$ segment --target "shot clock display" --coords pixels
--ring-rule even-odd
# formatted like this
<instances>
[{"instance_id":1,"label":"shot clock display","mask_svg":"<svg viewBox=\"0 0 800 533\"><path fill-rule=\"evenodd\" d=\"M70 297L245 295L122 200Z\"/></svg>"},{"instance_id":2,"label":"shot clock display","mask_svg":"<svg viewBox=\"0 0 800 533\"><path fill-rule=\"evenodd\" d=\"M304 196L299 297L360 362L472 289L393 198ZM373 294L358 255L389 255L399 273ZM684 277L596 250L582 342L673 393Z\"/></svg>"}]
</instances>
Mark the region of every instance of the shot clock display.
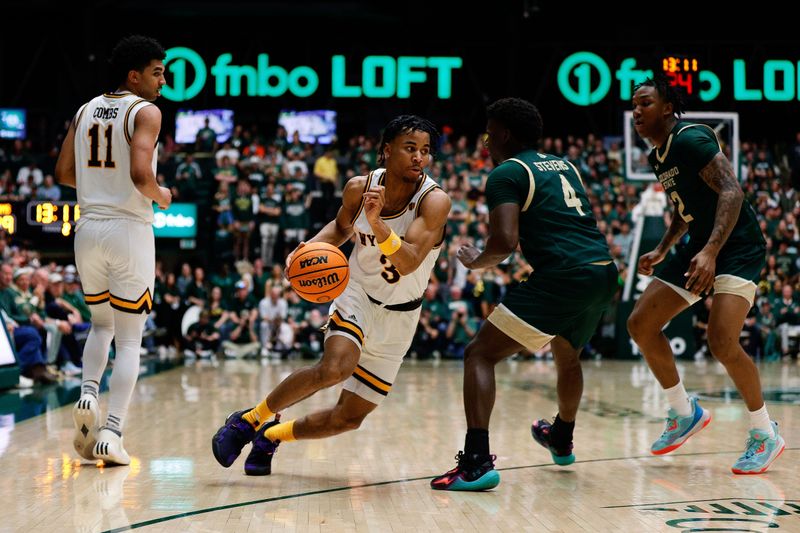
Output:
<instances>
[{"instance_id":1,"label":"shot clock display","mask_svg":"<svg viewBox=\"0 0 800 533\"><path fill-rule=\"evenodd\" d=\"M74 225L80 217L80 206L75 202L30 201L27 205L27 222L31 225L42 226L45 232L57 232L66 237L71 235L73 231Z\"/></svg>"},{"instance_id":2,"label":"shot clock display","mask_svg":"<svg viewBox=\"0 0 800 533\"><path fill-rule=\"evenodd\" d=\"M685 56L670 56L662 58L662 70L671 82L672 86L683 87L687 95L694 96L696 92L699 88L697 79L699 70L699 63L697 58Z\"/></svg>"}]
</instances>

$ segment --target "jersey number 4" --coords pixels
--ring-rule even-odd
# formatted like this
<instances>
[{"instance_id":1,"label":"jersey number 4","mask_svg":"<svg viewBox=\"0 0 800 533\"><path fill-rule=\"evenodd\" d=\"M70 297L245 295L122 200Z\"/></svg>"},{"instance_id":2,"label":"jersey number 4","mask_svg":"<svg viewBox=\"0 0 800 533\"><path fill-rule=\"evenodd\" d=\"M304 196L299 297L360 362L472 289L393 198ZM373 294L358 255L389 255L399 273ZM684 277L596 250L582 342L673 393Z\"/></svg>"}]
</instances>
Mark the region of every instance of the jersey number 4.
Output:
<instances>
[{"instance_id":1,"label":"jersey number 4","mask_svg":"<svg viewBox=\"0 0 800 533\"><path fill-rule=\"evenodd\" d=\"M579 215L584 215L580 198L578 198L576 192L563 174L558 174L561 180L565 203L566 203L567 207L576 208Z\"/></svg>"},{"instance_id":2,"label":"jersey number 4","mask_svg":"<svg viewBox=\"0 0 800 533\"><path fill-rule=\"evenodd\" d=\"M105 162L98 159L100 139L100 124L94 124L88 131L88 136L90 140L90 157L87 163L88 167L97 168L115 168L115 163L112 157L112 140L113 126L111 123L106 127L103 135L106 141Z\"/></svg>"}]
</instances>

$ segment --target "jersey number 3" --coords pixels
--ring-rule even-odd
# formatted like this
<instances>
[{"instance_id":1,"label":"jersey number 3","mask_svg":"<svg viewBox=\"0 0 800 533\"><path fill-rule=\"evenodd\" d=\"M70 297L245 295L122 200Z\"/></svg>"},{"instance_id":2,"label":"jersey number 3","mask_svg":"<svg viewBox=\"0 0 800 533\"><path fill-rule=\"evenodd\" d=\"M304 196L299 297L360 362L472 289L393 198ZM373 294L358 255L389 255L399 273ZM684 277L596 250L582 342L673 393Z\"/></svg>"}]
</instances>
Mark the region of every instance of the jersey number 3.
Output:
<instances>
[{"instance_id":1,"label":"jersey number 3","mask_svg":"<svg viewBox=\"0 0 800 533\"><path fill-rule=\"evenodd\" d=\"M392 284L396 283L401 279L401 275L394 265L388 260L387 256L382 254L380 257L380 261L384 268L383 272L381 272L381 276L387 283Z\"/></svg>"},{"instance_id":2,"label":"jersey number 3","mask_svg":"<svg viewBox=\"0 0 800 533\"><path fill-rule=\"evenodd\" d=\"M584 215L580 198L578 198L574 189L563 174L558 174L561 180L565 203L569 207L576 208L579 215Z\"/></svg>"},{"instance_id":3,"label":"jersey number 3","mask_svg":"<svg viewBox=\"0 0 800 533\"><path fill-rule=\"evenodd\" d=\"M106 127L103 135L106 141L105 162L98 159L100 139L100 124L94 124L88 131L88 136L90 140L90 157L87 163L88 167L97 168L115 168L115 163L112 157L112 140L113 126L111 123Z\"/></svg>"}]
</instances>

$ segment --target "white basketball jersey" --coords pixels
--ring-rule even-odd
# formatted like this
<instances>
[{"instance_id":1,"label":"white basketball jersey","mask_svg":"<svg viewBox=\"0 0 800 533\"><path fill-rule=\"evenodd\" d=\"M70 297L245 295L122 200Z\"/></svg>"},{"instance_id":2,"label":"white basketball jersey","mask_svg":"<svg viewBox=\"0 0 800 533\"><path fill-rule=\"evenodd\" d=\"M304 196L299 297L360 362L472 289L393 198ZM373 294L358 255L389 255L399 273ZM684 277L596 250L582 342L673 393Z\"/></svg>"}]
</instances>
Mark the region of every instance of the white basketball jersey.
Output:
<instances>
[{"instance_id":1,"label":"white basketball jersey","mask_svg":"<svg viewBox=\"0 0 800 533\"><path fill-rule=\"evenodd\" d=\"M152 103L131 93L104 94L93 99L79 110L75 133L75 154L77 198L81 211L81 217L98 219L119 218L132 219L152 223L154 216L152 201L137 190L131 178L130 142L133 134L135 114ZM157 159L155 146L152 166L155 174Z\"/></svg>"},{"instance_id":2,"label":"white basketball jersey","mask_svg":"<svg viewBox=\"0 0 800 533\"><path fill-rule=\"evenodd\" d=\"M363 211L364 200L362 200L353 225L356 244L349 258L351 280L359 284L369 296L385 304L400 304L421 298L427 286L433 268L440 252L439 243L430 251L416 270L403 277L391 263L390 259L383 255L378 246L377 240ZM425 196L439 186L426 174L406 207L398 213L380 218L399 236L403 237L414 220L419 214L419 207ZM384 185L385 177L385 169L381 168L370 173L364 191L374 186Z\"/></svg>"}]
</instances>

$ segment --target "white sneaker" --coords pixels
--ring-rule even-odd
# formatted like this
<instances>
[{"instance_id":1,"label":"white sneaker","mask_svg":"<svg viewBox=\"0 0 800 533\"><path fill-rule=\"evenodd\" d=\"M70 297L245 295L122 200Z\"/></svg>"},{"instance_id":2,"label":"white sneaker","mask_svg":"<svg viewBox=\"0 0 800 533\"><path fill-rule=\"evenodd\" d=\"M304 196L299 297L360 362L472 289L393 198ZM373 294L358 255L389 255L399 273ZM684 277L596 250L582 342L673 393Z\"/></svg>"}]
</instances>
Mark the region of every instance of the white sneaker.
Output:
<instances>
[{"instance_id":1,"label":"white sneaker","mask_svg":"<svg viewBox=\"0 0 800 533\"><path fill-rule=\"evenodd\" d=\"M95 458L103 460L106 465L111 464L126 465L130 464L130 458L123 446L123 438L107 428L102 428L99 433L94 448L94 454Z\"/></svg>"},{"instance_id":2,"label":"white sneaker","mask_svg":"<svg viewBox=\"0 0 800 533\"><path fill-rule=\"evenodd\" d=\"M73 409L73 419L75 427L75 433L73 444L76 451L82 458L92 461L96 459L93 453L99 427L99 423L100 413L97 399L91 395L87 394L80 397Z\"/></svg>"}]
</instances>

